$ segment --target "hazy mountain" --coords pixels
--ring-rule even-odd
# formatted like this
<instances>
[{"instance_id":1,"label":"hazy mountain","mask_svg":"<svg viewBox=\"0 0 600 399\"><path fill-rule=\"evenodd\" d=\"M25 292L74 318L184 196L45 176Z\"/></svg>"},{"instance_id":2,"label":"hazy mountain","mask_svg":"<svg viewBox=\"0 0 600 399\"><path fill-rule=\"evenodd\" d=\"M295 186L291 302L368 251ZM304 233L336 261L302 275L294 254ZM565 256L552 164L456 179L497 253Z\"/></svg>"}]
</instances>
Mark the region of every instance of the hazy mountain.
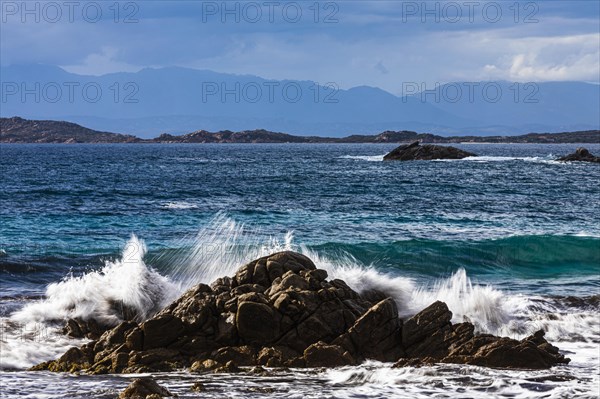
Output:
<instances>
[{"instance_id":1,"label":"hazy mountain","mask_svg":"<svg viewBox=\"0 0 600 399\"><path fill-rule=\"evenodd\" d=\"M308 81L275 81L249 75L236 75L175 67L143 70L136 73L115 73L97 77L72 74L54 66L34 65L1 67L2 95L1 117L18 115L26 118L64 120L83 124L93 129L124 132L148 138L165 132L178 134L202 129L211 131L230 130L238 131L260 129L304 135L341 136L352 134L372 134L387 130L413 130L445 135L472 134L476 135L513 134L535 131L551 132L596 129L600 126L598 109L600 89L597 85L573 82L557 83L540 83L533 89L517 88L520 98L517 102L509 82L492 82L501 88L502 99L492 103L476 89L474 99L470 102L466 91L456 102L452 102L450 87L437 98L429 94L399 97L377 88L362 86L343 91ZM528 95L538 103L524 102Z\"/></svg>"}]
</instances>

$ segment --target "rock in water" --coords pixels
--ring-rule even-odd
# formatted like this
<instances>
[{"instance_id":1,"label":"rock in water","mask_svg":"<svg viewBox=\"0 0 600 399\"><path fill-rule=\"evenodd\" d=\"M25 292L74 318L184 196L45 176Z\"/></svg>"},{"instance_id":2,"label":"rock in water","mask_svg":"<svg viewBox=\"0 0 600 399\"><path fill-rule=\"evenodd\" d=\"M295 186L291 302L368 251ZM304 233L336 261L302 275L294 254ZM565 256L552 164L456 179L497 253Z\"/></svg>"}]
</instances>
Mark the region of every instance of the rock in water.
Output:
<instances>
[{"instance_id":1,"label":"rock in water","mask_svg":"<svg viewBox=\"0 0 600 399\"><path fill-rule=\"evenodd\" d=\"M476 156L476 154L461 150L454 147L428 144L422 145L417 141L413 142L413 143L405 145L401 145L384 156L385 161L393 160L405 161L416 160L454 159L460 159L472 156Z\"/></svg>"},{"instance_id":2,"label":"rock in water","mask_svg":"<svg viewBox=\"0 0 600 399\"><path fill-rule=\"evenodd\" d=\"M170 393L166 388L162 387L151 378L146 377L134 379L133 381L125 390L121 392L118 398L121 399L159 399L165 397L170 397L177 396Z\"/></svg>"},{"instance_id":3,"label":"rock in water","mask_svg":"<svg viewBox=\"0 0 600 399\"><path fill-rule=\"evenodd\" d=\"M590 153L586 148L580 147L573 153L563 157L556 160L559 161L563 161L567 162L578 161L585 162L600 163L600 157L595 156Z\"/></svg>"},{"instance_id":4,"label":"rock in water","mask_svg":"<svg viewBox=\"0 0 600 399\"><path fill-rule=\"evenodd\" d=\"M342 279L327 280L327 272L319 269L304 255L288 251L273 254L253 261L241 267L233 277L220 277L211 286L199 284L154 316L140 324L134 321L127 321L105 332L97 340L70 350L58 359L35 366L32 370L71 371L83 370L92 373L128 373L162 371L188 368L193 372L238 372L238 366L297 367L332 367L357 364L367 359L394 362L399 366L445 362L509 368L546 368L569 361L544 339L542 331L521 341L487 335L475 335L472 323L451 324L452 314L445 303L438 301L407 320L400 320L396 302L383 293L371 291L362 295L354 291Z\"/></svg>"}]
</instances>

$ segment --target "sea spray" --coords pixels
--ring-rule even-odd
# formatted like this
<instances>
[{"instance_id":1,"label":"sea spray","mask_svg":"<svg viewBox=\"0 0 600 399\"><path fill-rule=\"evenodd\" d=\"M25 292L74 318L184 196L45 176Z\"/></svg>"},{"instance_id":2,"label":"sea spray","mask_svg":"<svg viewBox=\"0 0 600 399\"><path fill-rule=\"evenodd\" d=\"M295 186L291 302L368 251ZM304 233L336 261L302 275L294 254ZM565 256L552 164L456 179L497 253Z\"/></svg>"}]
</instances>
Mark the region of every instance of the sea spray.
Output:
<instances>
[{"instance_id":1,"label":"sea spray","mask_svg":"<svg viewBox=\"0 0 600 399\"><path fill-rule=\"evenodd\" d=\"M116 325L124 316L117 304L133 310L137 321L144 321L195 284L209 283L222 276L231 275L244 263L277 251L296 250L311 258L319 268L327 270L330 279L339 278L359 292L378 290L395 299L402 318L410 317L438 299L446 302L453 313L453 322L471 321L479 332L520 338L540 328L546 329L551 340L599 342L597 309L572 311L549 299L504 292L493 287L474 284L461 267L447 278L433 280L427 284L419 284L411 278L378 270L375 265L365 265L345 251L326 255L304 245L294 245L292 232L288 232L282 239L275 237L260 240L259 230L248 228L223 214L219 214L191 239L187 239L181 249L144 260L147 250L143 241L133 235L125 247L120 259L106 262L102 269L79 276L68 276L63 281L48 285L44 299L27 305L1 322L5 330L0 367L25 367L57 357L69 347L80 344L84 341L71 340L60 334L60 329L67 318L93 319L106 325ZM22 344L17 328L34 330L40 329L53 336L52 340L30 340ZM160 275L151 265L162 264ZM589 331L585 338L580 335L582 331Z\"/></svg>"},{"instance_id":2,"label":"sea spray","mask_svg":"<svg viewBox=\"0 0 600 399\"><path fill-rule=\"evenodd\" d=\"M124 308L136 321L143 321L175 299L180 293L179 287L168 279L146 265L143 259L147 251L145 243L133 235L123 249L121 258L113 261L107 261L102 269L79 276L68 275L63 281L51 284L47 287L44 299L26 305L8 318L1 318L2 338L0 345L0 368L26 368L43 361L53 359L63 354L69 347L81 345L85 340L69 338L61 332L65 320L72 318L87 320L92 319L105 326L114 326L125 318Z\"/></svg>"},{"instance_id":3,"label":"sea spray","mask_svg":"<svg viewBox=\"0 0 600 399\"><path fill-rule=\"evenodd\" d=\"M338 278L344 281L352 288L360 293L372 290L380 291L392 297L397 303L400 316L407 316L417 313L406 307L411 299L412 293L416 288L414 281L409 278L385 274L377 271L373 265L367 266L361 265L359 261L351 255L347 253L341 253L334 258L320 254L310 249L306 246L300 246L300 252L312 259L316 266L327 271L330 279Z\"/></svg>"},{"instance_id":4,"label":"sea spray","mask_svg":"<svg viewBox=\"0 0 600 399\"><path fill-rule=\"evenodd\" d=\"M199 283L209 284L220 277L233 275L240 266L257 258L276 252L286 250L292 250L293 233L289 231L282 240L272 237L265 241L259 239L259 231L245 226L228 217L223 213L219 213L191 239L186 238L181 241L181 249L171 252L164 252L149 261L153 264L158 263L165 265L164 271L174 283L178 285L182 292Z\"/></svg>"},{"instance_id":5,"label":"sea spray","mask_svg":"<svg viewBox=\"0 0 600 399\"><path fill-rule=\"evenodd\" d=\"M146 265L143 259L147 251L145 243L133 235L123 249L121 258L114 261L107 261L102 269L79 276L69 276L60 282L51 284L46 288L45 299L29 304L11 316L12 321L21 323L59 321L71 318L79 318L85 320L93 319L107 326L114 326L123 320L123 308L130 309L134 315L135 320L142 321L175 299L180 293L178 287L167 278Z\"/></svg>"}]
</instances>

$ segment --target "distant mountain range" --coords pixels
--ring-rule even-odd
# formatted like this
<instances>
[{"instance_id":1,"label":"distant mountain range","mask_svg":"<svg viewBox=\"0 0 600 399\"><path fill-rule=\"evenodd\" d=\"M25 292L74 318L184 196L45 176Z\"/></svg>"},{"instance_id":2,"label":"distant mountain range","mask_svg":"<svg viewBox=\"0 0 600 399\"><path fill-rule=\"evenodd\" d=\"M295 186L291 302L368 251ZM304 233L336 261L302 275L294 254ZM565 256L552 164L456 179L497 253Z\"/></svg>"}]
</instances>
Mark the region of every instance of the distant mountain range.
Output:
<instances>
[{"instance_id":1,"label":"distant mountain range","mask_svg":"<svg viewBox=\"0 0 600 399\"><path fill-rule=\"evenodd\" d=\"M421 84L409 82L398 88L406 96L397 96L378 88L363 86L342 90L324 82L272 80L250 75L236 75L176 67L145 69L135 73L116 73L99 76L75 75L55 66L39 65L15 65L0 68L2 86L0 116L5 117L16 115L31 119L64 120L84 125L96 130L125 132L144 138L152 138L162 133L180 134L193 131L200 126L211 131L241 131L261 129L287 132L294 135L339 137L350 134L375 134L379 132L404 130L425 131L441 136L460 135L488 136L521 134L534 131L553 132L595 130L600 128L600 86L581 82L552 82L529 84L506 82L461 82L445 84L429 92Z\"/></svg>"},{"instance_id":2,"label":"distant mountain range","mask_svg":"<svg viewBox=\"0 0 600 399\"><path fill-rule=\"evenodd\" d=\"M517 136L458 136L446 137L425 133L418 133L411 131L387 131L374 135L353 135L341 138L310 136L299 136L259 129L236 132L228 131L210 132L202 130L182 135L163 134L153 139L144 139L134 136L93 130L70 122L46 120L29 120L18 117L0 118L0 143L7 143L394 143L409 142L419 140L425 143L450 143L473 142L516 143L600 143L600 130L581 131L557 133L533 133Z\"/></svg>"}]
</instances>

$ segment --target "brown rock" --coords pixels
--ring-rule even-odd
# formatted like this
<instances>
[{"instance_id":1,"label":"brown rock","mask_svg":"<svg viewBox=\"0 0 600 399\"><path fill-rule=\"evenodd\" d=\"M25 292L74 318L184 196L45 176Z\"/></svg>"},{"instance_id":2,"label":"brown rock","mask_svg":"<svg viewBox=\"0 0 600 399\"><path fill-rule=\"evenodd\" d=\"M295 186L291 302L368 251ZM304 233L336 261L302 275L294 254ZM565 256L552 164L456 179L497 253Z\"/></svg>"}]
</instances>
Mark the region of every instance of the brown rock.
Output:
<instances>
[{"instance_id":1,"label":"brown rock","mask_svg":"<svg viewBox=\"0 0 600 399\"><path fill-rule=\"evenodd\" d=\"M586 148L580 147L573 153L557 159L557 161L571 162L576 161L583 162L600 163L600 157L592 155Z\"/></svg>"},{"instance_id":2,"label":"brown rock","mask_svg":"<svg viewBox=\"0 0 600 399\"><path fill-rule=\"evenodd\" d=\"M329 345L323 342L318 342L308 347L304 352L304 359L307 367L337 367L347 365L351 365L355 363L354 359L352 357L348 352L343 350L339 345Z\"/></svg>"},{"instance_id":3,"label":"brown rock","mask_svg":"<svg viewBox=\"0 0 600 399\"><path fill-rule=\"evenodd\" d=\"M144 340L143 342L144 350L155 348L163 347L174 342L184 331L184 326L181 320L178 318L169 314L164 314L155 318L148 320L141 325L141 328L144 334Z\"/></svg>"},{"instance_id":4,"label":"brown rock","mask_svg":"<svg viewBox=\"0 0 600 399\"><path fill-rule=\"evenodd\" d=\"M205 359L207 360L197 361L195 362L191 365L190 370L192 372L202 372L211 371L221 366L221 365L214 360L212 359Z\"/></svg>"},{"instance_id":5,"label":"brown rock","mask_svg":"<svg viewBox=\"0 0 600 399\"><path fill-rule=\"evenodd\" d=\"M238 373L242 371L233 361L229 361L223 366L218 367L212 371L215 373Z\"/></svg>"},{"instance_id":6,"label":"brown rock","mask_svg":"<svg viewBox=\"0 0 600 399\"><path fill-rule=\"evenodd\" d=\"M448 159L460 159L477 155L451 146L433 145L429 144L421 145L418 141L412 142L414 143L399 146L384 156L384 161L396 160L400 161L421 160Z\"/></svg>"},{"instance_id":7,"label":"brown rock","mask_svg":"<svg viewBox=\"0 0 600 399\"><path fill-rule=\"evenodd\" d=\"M152 379L148 377L142 378L135 378L127 388L119 394L119 399L151 399L156 398L171 397L176 396L172 394L165 388L159 385Z\"/></svg>"},{"instance_id":8,"label":"brown rock","mask_svg":"<svg viewBox=\"0 0 600 399\"><path fill-rule=\"evenodd\" d=\"M243 342L264 345L271 343L278 335L279 331L279 324L274 310L268 304L247 301L239 304L236 316L236 325L239 336Z\"/></svg>"},{"instance_id":9,"label":"brown rock","mask_svg":"<svg viewBox=\"0 0 600 399\"><path fill-rule=\"evenodd\" d=\"M373 359L383 361L396 361L403 353L402 346L401 321L398 317L398 313L396 304L391 298L387 298L378 303L367 311L363 316L359 318L351 328L344 334L333 342L341 345L352 353L363 358Z\"/></svg>"},{"instance_id":10,"label":"brown rock","mask_svg":"<svg viewBox=\"0 0 600 399\"><path fill-rule=\"evenodd\" d=\"M452 314L445 303L438 301L404 322L402 329L402 343L405 349L416 343L422 341L433 333L445 326L448 326L452 318Z\"/></svg>"},{"instance_id":11,"label":"brown rock","mask_svg":"<svg viewBox=\"0 0 600 399\"><path fill-rule=\"evenodd\" d=\"M115 325L101 324L93 319L88 320L78 319L69 319L63 329L63 333L74 338L82 338L97 339L106 331Z\"/></svg>"},{"instance_id":12,"label":"brown rock","mask_svg":"<svg viewBox=\"0 0 600 399\"><path fill-rule=\"evenodd\" d=\"M256 351L251 346L247 346L233 347L227 347L221 348L215 351L211 354L211 358L215 359L219 363L225 364L230 361L233 361L236 365L243 366L251 366L256 364Z\"/></svg>"},{"instance_id":13,"label":"brown rock","mask_svg":"<svg viewBox=\"0 0 600 399\"><path fill-rule=\"evenodd\" d=\"M263 365L269 367L276 367L289 366L288 363L299 356L299 353L288 347L282 346L276 346L274 347L269 347L263 348L258 352L256 360L258 365Z\"/></svg>"},{"instance_id":14,"label":"brown rock","mask_svg":"<svg viewBox=\"0 0 600 399\"><path fill-rule=\"evenodd\" d=\"M32 370L71 371L85 370L91 374L167 371L191 366L190 370L232 372L239 366L263 365L270 367L312 367L350 365L368 359L387 361L404 360L397 365L413 365L431 362L447 362L477 364L494 367L542 368L568 362L539 332L521 341L487 335L475 335L472 323L451 324L452 314L444 303L436 302L403 323L398 317L396 303L380 291L357 293L341 280L327 281L327 272L318 269L306 256L287 251L254 260L241 267L233 277L220 278L211 285L199 284L142 324L124 322L105 332L97 340L70 350L57 360L38 365ZM74 320L68 322L69 331L79 335L88 326Z\"/></svg>"}]
</instances>

